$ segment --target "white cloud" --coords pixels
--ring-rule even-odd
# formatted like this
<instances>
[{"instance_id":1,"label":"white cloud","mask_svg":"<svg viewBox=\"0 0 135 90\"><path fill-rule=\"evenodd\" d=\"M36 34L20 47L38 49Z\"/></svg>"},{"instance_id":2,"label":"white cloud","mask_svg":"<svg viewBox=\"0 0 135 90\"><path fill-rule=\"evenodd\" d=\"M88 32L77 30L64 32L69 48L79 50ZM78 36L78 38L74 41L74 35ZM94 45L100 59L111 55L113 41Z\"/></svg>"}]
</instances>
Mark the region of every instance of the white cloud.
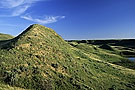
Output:
<instances>
[{"instance_id":1,"label":"white cloud","mask_svg":"<svg viewBox=\"0 0 135 90\"><path fill-rule=\"evenodd\" d=\"M42 0L1 0L0 2L0 6L3 8L13 8L23 5L28 5L29 3L29 5L35 2L40 1Z\"/></svg>"},{"instance_id":2,"label":"white cloud","mask_svg":"<svg viewBox=\"0 0 135 90\"><path fill-rule=\"evenodd\" d=\"M8 9L13 10L11 16L18 16L22 14L30 7L31 7L32 4L38 1L43 1L41 0L1 0L0 3L0 8ZM5 14L5 16L6 16L6 15Z\"/></svg>"},{"instance_id":3,"label":"white cloud","mask_svg":"<svg viewBox=\"0 0 135 90\"><path fill-rule=\"evenodd\" d=\"M4 8L13 8L18 6L24 3L24 0L1 0L0 3L1 7Z\"/></svg>"},{"instance_id":4,"label":"white cloud","mask_svg":"<svg viewBox=\"0 0 135 90\"><path fill-rule=\"evenodd\" d=\"M47 24L56 22L61 19L65 18L65 16L46 16L42 18L41 17L39 18L34 18L31 16L27 14L25 14L28 9L32 6L32 4L37 2L38 1L48 1L46 0L0 0L0 9L1 9L5 10L7 14L3 15L1 13L0 17L8 17L19 16L24 19L34 22L40 24ZM23 15L25 16L22 16Z\"/></svg>"},{"instance_id":5,"label":"white cloud","mask_svg":"<svg viewBox=\"0 0 135 90\"><path fill-rule=\"evenodd\" d=\"M56 22L61 19L64 19L66 17L64 16L47 16L41 19L37 18L33 18L29 15L24 15L26 16L21 16L21 18L31 21L32 21L39 24L47 24Z\"/></svg>"},{"instance_id":6,"label":"white cloud","mask_svg":"<svg viewBox=\"0 0 135 90\"><path fill-rule=\"evenodd\" d=\"M12 16L18 16L24 13L30 6L28 5L24 5L26 6L22 6L17 8L12 12Z\"/></svg>"}]
</instances>

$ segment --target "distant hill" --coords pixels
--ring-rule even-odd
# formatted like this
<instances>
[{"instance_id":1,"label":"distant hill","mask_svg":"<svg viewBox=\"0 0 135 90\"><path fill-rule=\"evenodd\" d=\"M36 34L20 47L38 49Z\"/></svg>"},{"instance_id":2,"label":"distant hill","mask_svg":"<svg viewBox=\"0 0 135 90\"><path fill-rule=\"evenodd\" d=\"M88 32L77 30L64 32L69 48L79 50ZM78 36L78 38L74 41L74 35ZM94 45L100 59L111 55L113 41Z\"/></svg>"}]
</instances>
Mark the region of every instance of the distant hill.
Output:
<instances>
[{"instance_id":1,"label":"distant hill","mask_svg":"<svg viewBox=\"0 0 135 90\"><path fill-rule=\"evenodd\" d=\"M105 44L103 45L107 44L117 46L124 46L128 47L135 48L135 39L111 39L113 40L109 39L107 40L68 40L68 42L71 42L84 43L96 45L102 45Z\"/></svg>"},{"instance_id":2,"label":"distant hill","mask_svg":"<svg viewBox=\"0 0 135 90\"><path fill-rule=\"evenodd\" d=\"M10 85L10 88L16 88L38 90L118 90L131 90L135 89L135 73L134 69L131 69L117 64L113 64L114 62L127 61L127 59L121 56L120 56L118 52L112 52L116 50L111 50L111 51L100 48L98 46L85 43L67 42L60 37L55 31L49 28L42 26L43 25L34 24L29 27L22 33L18 36L12 39L0 42L0 81L1 85L0 86L0 90L3 86L5 89L6 85ZM107 46L110 47L112 46Z\"/></svg>"},{"instance_id":3,"label":"distant hill","mask_svg":"<svg viewBox=\"0 0 135 90\"><path fill-rule=\"evenodd\" d=\"M14 38L13 37L13 36L6 34L4 34L0 33L0 40L5 40Z\"/></svg>"}]
</instances>

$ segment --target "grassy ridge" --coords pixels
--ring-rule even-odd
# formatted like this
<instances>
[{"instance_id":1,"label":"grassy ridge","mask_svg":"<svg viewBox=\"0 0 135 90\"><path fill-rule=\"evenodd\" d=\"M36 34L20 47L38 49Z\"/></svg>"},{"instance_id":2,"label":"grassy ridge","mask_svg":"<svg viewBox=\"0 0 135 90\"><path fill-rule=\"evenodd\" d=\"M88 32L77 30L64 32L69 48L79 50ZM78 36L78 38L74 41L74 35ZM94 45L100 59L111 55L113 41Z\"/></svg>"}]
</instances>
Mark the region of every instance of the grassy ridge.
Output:
<instances>
[{"instance_id":1,"label":"grassy ridge","mask_svg":"<svg viewBox=\"0 0 135 90\"><path fill-rule=\"evenodd\" d=\"M26 89L41 90L115 90L120 89L127 90L131 90L135 89L135 75L134 70L120 66L112 63L117 61L121 61L121 59L126 59L119 55L119 52L110 51L102 49L97 46L93 45L89 45L84 43L79 44L75 42L70 42L69 44L62 39L56 32L49 28L37 24L33 25L32 25L20 35L10 40L2 42L0 42L0 80L3 84L8 85L19 87Z\"/></svg>"},{"instance_id":2,"label":"grassy ridge","mask_svg":"<svg viewBox=\"0 0 135 90\"><path fill-rule=\"evenodd\" d=\"M4 34L0 33L0 40L6 40L14 38L13 37L13 36L6 34Z\"/></svg>"}]
</instances>

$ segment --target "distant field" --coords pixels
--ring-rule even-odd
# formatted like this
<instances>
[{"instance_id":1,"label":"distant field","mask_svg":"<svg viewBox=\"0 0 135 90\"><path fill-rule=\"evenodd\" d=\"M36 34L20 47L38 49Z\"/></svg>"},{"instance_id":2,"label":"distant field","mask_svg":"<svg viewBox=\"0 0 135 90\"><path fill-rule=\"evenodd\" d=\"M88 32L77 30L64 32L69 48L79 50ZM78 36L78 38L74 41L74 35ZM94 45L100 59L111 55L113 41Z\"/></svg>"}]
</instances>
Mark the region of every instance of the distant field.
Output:
<instances>
[{"instance_id":1,"label":"distant field","mask_svg":"<svg viewBox=\"0 0 135 90\"><path fill-rule=\"evenodd\" d=\"M5 40L14 38L13 37L13 36L6 34L4 34L0 33L0 40Z\"/></svg>"}]
</instances>

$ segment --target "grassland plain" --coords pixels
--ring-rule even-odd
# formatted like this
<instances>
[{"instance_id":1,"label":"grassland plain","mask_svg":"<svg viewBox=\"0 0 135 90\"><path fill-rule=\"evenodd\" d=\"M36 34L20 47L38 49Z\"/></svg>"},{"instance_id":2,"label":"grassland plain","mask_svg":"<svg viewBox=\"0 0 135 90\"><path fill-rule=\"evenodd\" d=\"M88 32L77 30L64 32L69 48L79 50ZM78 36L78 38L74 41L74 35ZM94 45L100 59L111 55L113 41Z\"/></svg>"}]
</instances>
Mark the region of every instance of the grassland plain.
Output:
<instances>
[{"instance_id":1,"label":"grassland plain","mask_svg":"<svg viewBox=\"0 0 135 90\"><path fill-rule=\"evenodd\" d=\"M60 37L55 31L51 29L38 24L34 24L29 27L22 33L18 36L14 38L8 40L4 40L0 41L0 90L11 90L15 89L22 90L28 89L33 90L135 90L135 70L133 66L131 69L132 64L128 67L122 64L118 64L117 62L127 62L127 59L121 55L119 48L112 46L108 45L104 49L105 45L97 45L85 43L79 43L75 41L67 42ZM134 49L128 51L134 52Z\"/></svg>"}]
</instances>

